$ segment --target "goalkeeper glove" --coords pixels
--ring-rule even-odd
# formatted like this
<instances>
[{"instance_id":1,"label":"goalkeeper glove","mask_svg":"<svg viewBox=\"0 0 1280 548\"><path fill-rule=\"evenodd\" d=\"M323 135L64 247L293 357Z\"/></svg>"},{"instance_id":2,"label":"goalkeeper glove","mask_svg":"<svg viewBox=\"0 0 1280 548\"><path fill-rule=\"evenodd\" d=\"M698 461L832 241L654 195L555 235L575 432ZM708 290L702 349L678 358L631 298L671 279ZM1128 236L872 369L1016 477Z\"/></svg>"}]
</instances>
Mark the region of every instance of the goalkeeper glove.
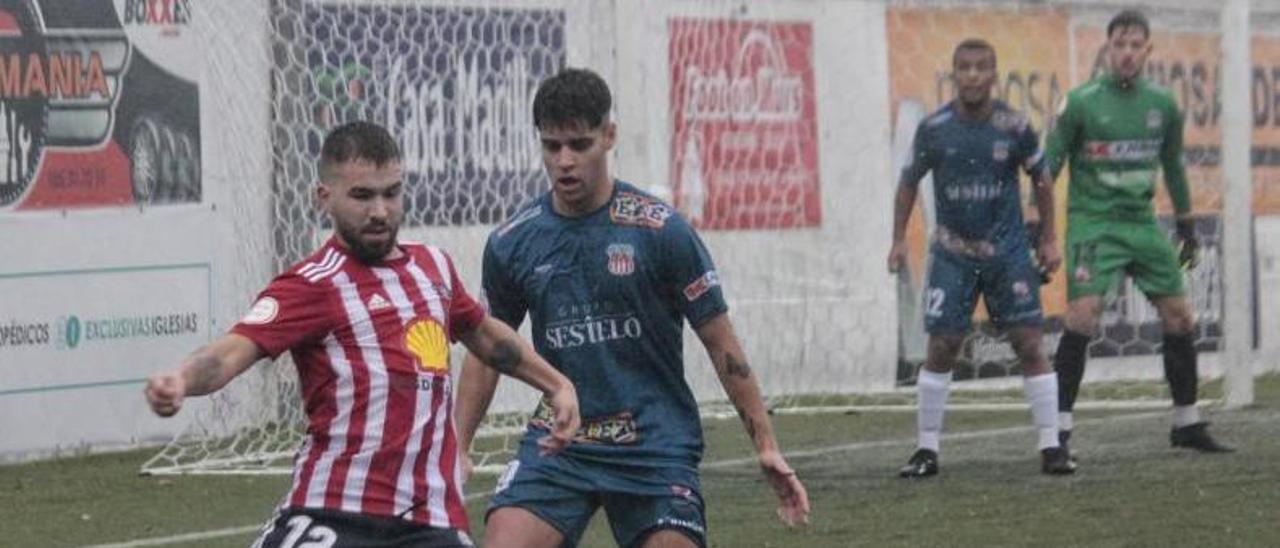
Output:
<instances>
[{"instance_id":1,"label":"goalkeeper glove","mask_svg":"<svg viewBox=\"0 0 1280 548\"><path fill-rule=\"evenodd\" d=\"M1199 259L1198 255L1199 249L1199 244L1195 232L1195 220L1188 217L1186 218L1180 218L1175 221L1175 232L1180 242L1179 247L1179 254L1178 258L1180 266L1185 270L1190 270L1195 268L1198 264Z\"/></svg>"}]
</instances>

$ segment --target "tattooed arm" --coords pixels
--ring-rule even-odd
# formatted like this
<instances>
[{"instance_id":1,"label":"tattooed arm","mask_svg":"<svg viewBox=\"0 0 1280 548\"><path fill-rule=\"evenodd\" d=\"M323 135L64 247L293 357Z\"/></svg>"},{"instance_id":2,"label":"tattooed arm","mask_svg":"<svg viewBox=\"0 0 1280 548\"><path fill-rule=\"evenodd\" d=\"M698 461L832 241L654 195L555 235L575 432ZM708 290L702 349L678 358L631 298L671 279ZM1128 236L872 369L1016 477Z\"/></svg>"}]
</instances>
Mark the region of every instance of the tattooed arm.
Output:
<instances>
[{"instance_id":1,"label":"tattooed arm","mask_svg":"<svg viewBox=\"0 0 1280 548\"><path fill-rule=\"evenodd\" d=\"M545 453L557 452L567 446L580 424L576 392L570 380L549 364L508 325L492 317L487 317L472 331L462 336L460 340L470 351L463 364L463 370L459 379L456 417L460 447L468 448L491 401L500 373L512 376L541 391L550 402L555 412L555 427L551 434L539 441Z\"/></svg>"},{"instance_id":2,"label":"tattooed arm","mask_svg":"<svg viewBox=\"0 0 1280 548\"><path fill-rule=\"evenodd\" d=\"M153 375L148 379L144 393L153 411L163 417L171 416L179 410L185 397L209 394L220 389L263 356L258 346L248 338L238 334L230 333L193 352L177 368Z\"/></svg>"},{"instance_id":3,"label":"tattooed arm","mask_svg":"<svg viewBox=\"0 0 1280 548\"><path fill-rule=\"evenodd\" d=\"M778 516L789 526L808 523L809 505L807 494L796 473L786 462L778 446L761 394L759 386L737 338L727 314L721 314L697 327L696 332L706 349L717 374L757 451L760 467L779 499Z\"/></svg>"}]
</instances>

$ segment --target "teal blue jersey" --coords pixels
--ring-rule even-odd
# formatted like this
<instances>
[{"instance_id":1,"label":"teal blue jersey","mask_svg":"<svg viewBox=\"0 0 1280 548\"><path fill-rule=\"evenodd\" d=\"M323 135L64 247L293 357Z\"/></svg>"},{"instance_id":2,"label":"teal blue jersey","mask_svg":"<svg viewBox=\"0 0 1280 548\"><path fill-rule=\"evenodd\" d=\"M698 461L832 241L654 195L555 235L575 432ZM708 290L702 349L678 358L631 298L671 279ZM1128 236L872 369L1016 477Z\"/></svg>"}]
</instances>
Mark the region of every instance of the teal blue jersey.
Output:
<instances>
[{"instance_id":1,"label":"teal blue jersey","mask_svg":"<svg viewBox=\"0 0 1280 548\"><path fill-rule=\"evenodd\" d=\"M583 217L570 218L554 213L550 192L520 210L490 236L484 252L483 287L491 315L517 328L527 314L531 319L534 344L539 354L573 381L580 400L583 428L567 454L577 457L631 465L696 466L701 459L703 443L696 401L685 379L682 352L683 321L696 328L727 310L716 270L706 248L692 228L670 206L620 180L608 205ZM541 403L530 422L525 442L545 434L549 412Z\"/></svg>"},{"instance_id":2,"label":"teal blue jersey","mask_svg":"<svg viewBox=\"0 0 1280 548\"><path fill-rule=\"evenodd\" d=\"M1026 239L1020 200L1019 169L1034 177L1039 177L1046 166L1036 133L1025 116L996 99L990 119L972 120L964 117L950 102L922 121L915 134L912 154L901 173L900 184L916 186L927 173L932 172L937 220L936 239L952 239L966 243L965 247L986 251L985 257L1010 253L1025 253Z\"/></svg>"}]
</instances>

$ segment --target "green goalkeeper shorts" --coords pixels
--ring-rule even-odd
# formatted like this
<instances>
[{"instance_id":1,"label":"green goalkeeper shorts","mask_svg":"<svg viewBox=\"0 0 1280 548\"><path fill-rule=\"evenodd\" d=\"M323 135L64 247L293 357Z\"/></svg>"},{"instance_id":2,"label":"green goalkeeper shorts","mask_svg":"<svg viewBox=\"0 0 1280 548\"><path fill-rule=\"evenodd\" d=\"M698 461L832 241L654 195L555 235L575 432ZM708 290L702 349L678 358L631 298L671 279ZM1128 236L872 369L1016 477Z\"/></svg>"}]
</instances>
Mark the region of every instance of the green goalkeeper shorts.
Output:
<instances>
[{"instance_id":1,"label":"green goalkeeper shorts","mask_svg":"<svg viewBox=\"0 0 1280 548\"><path fill-rule=\"evenodd\" d=\"M1121 274L1128 274L1147 297L1182 295L1185 291L1183 274L1174 249L1168 238L1154 222L1083 220L1074 216L1069 218L1066 243L1068 286L1068 300L1094 295L1104 295L1115 286Z\"/></svg>"}]
</instances>

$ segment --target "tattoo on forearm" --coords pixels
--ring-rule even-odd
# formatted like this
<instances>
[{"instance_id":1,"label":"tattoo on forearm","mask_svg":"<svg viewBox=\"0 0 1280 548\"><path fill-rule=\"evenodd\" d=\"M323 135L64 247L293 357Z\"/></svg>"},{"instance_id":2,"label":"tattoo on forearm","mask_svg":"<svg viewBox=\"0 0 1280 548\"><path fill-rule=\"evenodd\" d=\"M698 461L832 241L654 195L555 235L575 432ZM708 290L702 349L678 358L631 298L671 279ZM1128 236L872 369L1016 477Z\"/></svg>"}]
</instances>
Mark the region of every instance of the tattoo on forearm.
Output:
<instances>
[{"instance_id":1,"label":"tattoo on forearm","mask_svg":"<svg viewBox=\"0 0 1280 548\"><path fill-rule=\"evenodd\" d=\"M749 378L752 372L750 366L744 361L739 361L731 355L727 355L724 370L725 374L729 376L736 376L742 378Z\"/></svg>"},{"instance_id":2,"label":"tattoo on forearm","mask_svg":"<svg viewBox=\"0 0 1280 548\"><path fill-rule=\"evenodd\" d=\"M521 349L517 341L510 339L503 339L496 343L485 361L494 369L499 372L506 375L512 375L517 369L521 361Z\"/></svg>"}]
</instances>

